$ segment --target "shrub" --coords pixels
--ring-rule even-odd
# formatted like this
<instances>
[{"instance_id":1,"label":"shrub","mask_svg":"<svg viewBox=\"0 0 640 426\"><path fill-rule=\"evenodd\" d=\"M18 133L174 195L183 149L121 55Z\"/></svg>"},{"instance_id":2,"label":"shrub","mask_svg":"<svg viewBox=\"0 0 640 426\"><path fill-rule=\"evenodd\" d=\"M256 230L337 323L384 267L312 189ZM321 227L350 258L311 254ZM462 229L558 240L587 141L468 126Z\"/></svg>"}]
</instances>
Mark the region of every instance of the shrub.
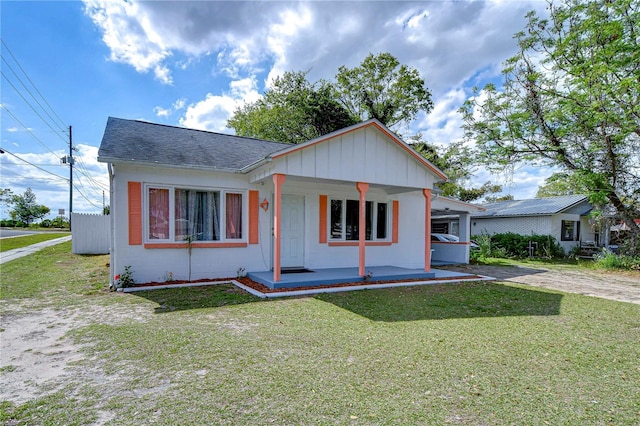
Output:
<instances>
[{"instance_id":1,"label":"shrub","mask_svg":"<svg viewBox=\"0 0 640 426\"><path fill-rule=\"evenodd\" d=\"M128 265L124 267L124 272L120 274L115 276L114 278L116 282L116 286L119 288L124 288L131 287L135 285L135 281L131 270L131 266Z\"/></svg>"},{"instance_id":2,"label":"shrub","mask_svg":"<svg viewBox=\"0 0 640 426\"><path fill-rule=\"evenodd\" d=\"M478 258L482 257L521 258L529 257L531 255L537 257L554 258L564 256L564 251L555 238L549 235L521 235L513 233L503 233L491 236L483 235L473 237L480 247ZM529 247L533 248L533 253L530 253ZM488 237L489 241L485 241Z\"/></svg>"},{"instance_id":3,"label":"shrub","mask_svg":"<svg viewBox=\"0 0 640 426\"><path fill-rule=\"evenodd\" d=\"M616 269L635 270L640 271L640 257L625 255L619 255L610 251L605 248L595 256L595 266L599 268L608 269Z\"/></svg>"}]
</instances>

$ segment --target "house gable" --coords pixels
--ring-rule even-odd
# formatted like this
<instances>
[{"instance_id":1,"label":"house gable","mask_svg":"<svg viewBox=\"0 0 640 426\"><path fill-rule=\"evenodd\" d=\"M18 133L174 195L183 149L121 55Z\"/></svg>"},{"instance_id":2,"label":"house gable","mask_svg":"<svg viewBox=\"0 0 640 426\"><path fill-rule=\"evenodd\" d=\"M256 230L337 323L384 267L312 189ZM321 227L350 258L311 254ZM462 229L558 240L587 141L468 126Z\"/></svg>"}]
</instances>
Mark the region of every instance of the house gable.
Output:
<instances>
[{"instance_id":1,"label":"house gable","mask_svg":"<svg viewBox=\"0 0 640 426\"><path fill-rule=\"evenodd\" d=\"M255 170L251 175L251 181L255 182L276 173L303 178L351 182L367 182L373 185L419 188L431 188L435 182L446 180L445 174L427 161L406 144L397 138L376 120L369 121L281 151L272 155L270 163Z\"/></svg>"}]
</instances>

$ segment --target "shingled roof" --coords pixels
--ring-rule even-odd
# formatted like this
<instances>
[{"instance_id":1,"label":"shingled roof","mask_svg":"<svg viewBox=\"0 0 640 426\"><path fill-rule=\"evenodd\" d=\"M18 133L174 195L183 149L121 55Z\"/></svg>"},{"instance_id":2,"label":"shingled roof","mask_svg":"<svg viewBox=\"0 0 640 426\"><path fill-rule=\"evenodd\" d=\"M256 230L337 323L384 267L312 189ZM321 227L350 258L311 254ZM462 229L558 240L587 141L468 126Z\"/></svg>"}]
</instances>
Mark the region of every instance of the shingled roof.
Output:
<instances>
[{"instance_id":1,"label":"shingled roof","mask_svg":"<svg viewBox=\"0 0 640 426\"><path fill-rule=\"evenodd\" d=\"M570 195L566 196L530 199L524 200L511 200L484 204L486 211L472 214L473 218L494 217L529 216L551 215L564 212L573 207L587 201L587 197L583 195ZM584 215L591 210L591 206L587 202L583 212L577 212Z\"/></svg>"},{"instance_id":2,"label":"shingled roof","mask_svg":"<svg viewBox=\"0 0 640 426\"><path fill-rule=\"evenodd\" d=\"M233 172L238 171L265 158L269 155L292 146L289 144L276 142L171 126L135 120L131 120L109 117L98 154L98 161L114 163L122 162L177 167L209 169L216 169Z\"/></svg>"}]
</instances>

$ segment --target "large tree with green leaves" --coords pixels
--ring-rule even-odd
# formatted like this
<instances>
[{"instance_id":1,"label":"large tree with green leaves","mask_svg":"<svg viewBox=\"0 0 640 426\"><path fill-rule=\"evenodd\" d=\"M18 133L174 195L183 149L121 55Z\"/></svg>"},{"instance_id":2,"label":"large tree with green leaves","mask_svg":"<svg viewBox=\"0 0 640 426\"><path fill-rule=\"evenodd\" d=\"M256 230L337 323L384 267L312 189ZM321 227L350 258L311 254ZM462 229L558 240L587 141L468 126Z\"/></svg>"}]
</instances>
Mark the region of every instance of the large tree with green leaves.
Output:
<instances>
[{"instance_id":1,"label":"large tree with green leaves","mask_svg":"<svg viewBox=\"0 0 640 426\"><path fill-rule=\"evenodd\" d=\"M360 121L375 118L388 127L392 127L399 123L412 121L420 111L427 113L433 109L431 94L417 69L401 64L391 53L381 53L377 55L369 54L359 66L350 69L345 66L341 66L336 77L336 86L340 100L350 113Z\"/></svg>"},{"instance_id":2,"label":"large tree with green leaves","mask_svg":"<svg viewBox=\"0 0 640 426\"><path fill-rule=\"evenodd\" d=\"M13 195L11 199L11 203L13 206L9 213L12 219L22 221L28 225L37 219L41 219L47 215L51 210L46 206L37 204L36 197L31 188L27 188L23 195Z\"/></svg>"},{"instance_id":3,"label":"large tree with green leaves","mask_svg":"<svg viewBox=\"0 0 640 426\"><path fill-rule=\"evenodd\" d=\"M247 104L237 109L227 123L227 127L234 129L237 135L297 144L354 124L356 121L338 101L335 96L335 92L331 84L323 80L311 84L306 77L308 72L287 72L274 80L273 87L265 92L263 97L254 103Z\"/></svg>"},{"instance_id":4,"label":"large tree with green leaves","mask_svg":"<svg viewBox=\"0 0 640 426\"><path fill-rule=\"evenodd\" d=\"M541 198L571 195L581 195L589 192L587 188L585 188L578 176L564 172L557 172L545 179L544 183L538 187L536 198Z\"/></svg>"},{"instance_id":5,"label":"large tree with green leaves","mask_svg":"<svg viewBox=\"0 0 640 426\"><path fill-rule=\"evenodd\" d=\"M505 63L503 86L487 85L466 102L462 109L467 137L476 141L486 165L499 169L516 162L555 166L576 178L587 191L590 200L597 205L612 205L631 230L630 248L637 250L640 230L632 221L639 213L640 198L640 3L636 0L566 0L561 3L549 5L549 19L543 19L533 12L527 15L528 22L524 31L516 34L519 52Z\"/></svg>"},{"instance_id":6,"label":"large tree with green leaves","mask_svg":"<svg viewBox=\"0 0 640 426\"><path fill-rule=\"evenodd\" d=\"M287 72L275 79L271 88L265 91L264 96L256 102L247 104L237 109L227 123L227 127L233 128L238 135L292 143L300 143L374 117L388 127L413 120L421 110L427 114L433 107L431 95L417 69L402 65L389 52L376 55L371 54L358 66L351 69L344 66L340 67L334 82L322 80L312 83L307 80L307 72Z\"/></svg>"}]
</instances>

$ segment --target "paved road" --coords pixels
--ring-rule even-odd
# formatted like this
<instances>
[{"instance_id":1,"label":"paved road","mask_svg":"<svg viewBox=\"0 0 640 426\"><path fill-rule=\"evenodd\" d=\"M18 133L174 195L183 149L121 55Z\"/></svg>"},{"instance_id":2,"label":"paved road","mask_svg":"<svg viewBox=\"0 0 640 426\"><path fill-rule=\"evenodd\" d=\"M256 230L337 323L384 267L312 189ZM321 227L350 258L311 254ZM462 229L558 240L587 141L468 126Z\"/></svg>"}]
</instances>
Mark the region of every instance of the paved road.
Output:
<instances>
[{"instance_id":1,"label":"paved road","mask_svg":"<svg viewBox=\"0 0 640 426\"><path fill-rule=\"evenodd\" d=\"M40 250L45 247L56 245L71 240L71 235L67 236L34 244L29 246L7 251L0 253L0 264L14 260L18 258L26 256Z\"/></svg>"},{"instance_id":2,"label":"paved road","mask_svg":"<svg viewBox=\"0 0 640 426\"><path fill-rule=\"evenodd\" d=\"M26 230L16 229L1 229L0 227L0 238L28 235L40 233L37 231Z\"/></svg>"}]
</instances>

